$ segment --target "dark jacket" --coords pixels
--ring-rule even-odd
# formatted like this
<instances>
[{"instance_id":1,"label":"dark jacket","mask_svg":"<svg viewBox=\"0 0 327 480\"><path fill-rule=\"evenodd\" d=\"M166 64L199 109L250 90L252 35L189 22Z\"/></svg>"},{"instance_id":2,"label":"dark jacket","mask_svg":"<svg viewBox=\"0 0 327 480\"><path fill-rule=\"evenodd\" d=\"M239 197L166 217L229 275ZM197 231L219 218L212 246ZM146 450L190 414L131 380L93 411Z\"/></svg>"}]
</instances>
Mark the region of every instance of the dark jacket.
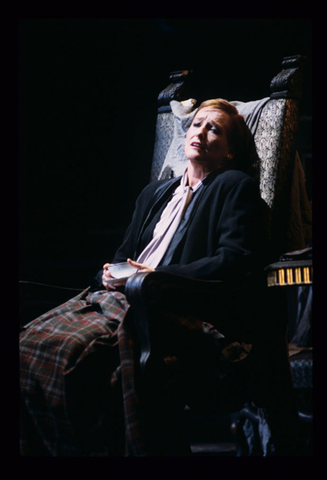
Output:
<instances>
[{"instance_id":1,"label":"dark jacket","mask_svg":"<svg viewBox=\"0 0 327 480\"><path fill-rule=\"evenodd\" d=\"M231 170L226 171L216 170L207 176L201 188L190 205L187 223L174 235L174 252L170 252L168 262L166 257L156 269L194 278L239 281L248 273L263 266L264 238L264 207L256 181L241 171ZM136 260L139 254L152 238L153 230L173 192L178 185L181 177L175 179L152 182L143 190L137 200L131 223L127 230L122 244L117 251L112 263L122 262L129 258ZM99 281L102 275L102 271L97 276Z\"/></svg>"}]
</instances>

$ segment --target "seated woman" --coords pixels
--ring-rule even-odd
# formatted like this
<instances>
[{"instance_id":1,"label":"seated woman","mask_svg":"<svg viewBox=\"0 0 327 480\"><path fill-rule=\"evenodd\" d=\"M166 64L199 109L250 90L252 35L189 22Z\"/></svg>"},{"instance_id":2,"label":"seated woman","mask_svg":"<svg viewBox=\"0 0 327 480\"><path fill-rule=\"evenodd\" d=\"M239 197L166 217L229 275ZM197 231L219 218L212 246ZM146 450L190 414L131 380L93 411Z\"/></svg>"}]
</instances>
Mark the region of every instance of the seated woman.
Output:
<instances>
[{"instance_id":1,"label":"seated woman","mask_svg":"<svg viewBox=\"0 0 327 480\"><path fill-rule=\"evenodd\" d=\"M136 340L133 328L133 312L126 299L123 285L113 286L109 269L111 263L106 263L95 279L94 285L75 297L26 325L20 336L21 370L21 455L76 456L140 456L166 454L167 446L142 433L142 400L136 395L134 385ZM186 136L185 151L188 162L184 175L178 178L153 182L146 187L138 198L131 223L112 263L122 262L126 260L140 271L163 271L199 279L223 280L237 283L245 279L249 272L260 272L262 265L264 210L256 177L257 158L252 137L242 117L234 106L221 98L201 103Z\"/></svg>"}]
</instances>

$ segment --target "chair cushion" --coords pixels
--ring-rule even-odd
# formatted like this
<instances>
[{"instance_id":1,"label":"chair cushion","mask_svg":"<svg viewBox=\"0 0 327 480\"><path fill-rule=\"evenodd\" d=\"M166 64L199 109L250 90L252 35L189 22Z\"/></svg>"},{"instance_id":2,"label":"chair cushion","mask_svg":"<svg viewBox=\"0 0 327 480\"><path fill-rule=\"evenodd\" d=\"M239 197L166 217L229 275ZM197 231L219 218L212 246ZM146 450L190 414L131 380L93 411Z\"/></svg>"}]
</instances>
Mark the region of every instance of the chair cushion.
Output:
<instances>
[{"instance_id":1,"label":"chair cushion","mask_svg":"<svg viewBox=\"0 0 327 480\"><path fill-rule=\"evenodd\" d=\"M290 363L292 371L293 383L293 387L296 389L312 389L313 385L313 363L312 352L304 352L297 354L290 358Z\"/></svg>"}]
</instances>

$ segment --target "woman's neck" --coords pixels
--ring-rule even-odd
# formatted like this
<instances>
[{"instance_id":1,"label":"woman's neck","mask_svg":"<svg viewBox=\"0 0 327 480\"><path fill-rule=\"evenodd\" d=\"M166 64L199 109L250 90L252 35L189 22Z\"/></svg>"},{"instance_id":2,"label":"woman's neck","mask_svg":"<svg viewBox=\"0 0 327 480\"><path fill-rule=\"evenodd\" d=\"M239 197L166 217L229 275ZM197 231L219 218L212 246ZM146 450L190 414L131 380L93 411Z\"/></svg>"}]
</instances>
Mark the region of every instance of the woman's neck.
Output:
<instances>
[{"instance_id":1,"label":"woman's neck","mask_svg":"<svg viewBox=\"0 0 327 480\"><path fill-rule=\"evenodd\" d=\"M204 166L200 165L193 165L189 160L187 169L188 185L192 187L193 186L194 186L206 177L210 172L214 170L214 168L205 168Z\"/></svg>"}]
</instances>

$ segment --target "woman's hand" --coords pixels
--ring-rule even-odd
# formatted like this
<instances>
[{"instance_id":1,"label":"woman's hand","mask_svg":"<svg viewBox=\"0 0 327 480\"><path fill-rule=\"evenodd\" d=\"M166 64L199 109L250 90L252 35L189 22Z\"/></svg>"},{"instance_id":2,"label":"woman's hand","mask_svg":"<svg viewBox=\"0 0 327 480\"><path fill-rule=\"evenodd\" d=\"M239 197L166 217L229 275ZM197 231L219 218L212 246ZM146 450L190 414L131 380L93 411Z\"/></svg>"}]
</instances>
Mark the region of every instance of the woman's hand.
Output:
<instances>
[{"instance_id":1,"label":"woman's hand","mask_svg":"<svg viewBox=\"0 0 327 480\"><path fill-rule=\"evenodd\" d=\"M144 264L139 263L134 261L130 259L127 259L127 262L134 267L138 269L139 272L146 272L146 271L150 272L154 272L156 270Z\"/></svg>"},{"instance_id":2,"label":"woman's hand","mask_svg":"<svg viewBox=\"0 0 327 480\"><path fill-rule=\"evenodd\" d=\"M109 263L105 263L103 266L102 284L108 291L115 290L116 286L123 285L124 281L120 284L119 281L115 281L115 283L113 286L110 281L114 278L109 271L109 267L113 265L114 264ZM156 271L152 268L148 266L134 261L130 259L127 259L127 262L134 267L138 269L139 272L147 272L145 271L151 272Z\"/></svg>"},{"instance_id":3,"label":"woman's hand","mask_svg":"<svg viewBox=\"0 0 327 480\"><path fill-rule=\"evenodd\" d=\"M115 290L116 285L111 285L110 282L108 284L108 281L112 280L113 278L109 271L109 267L113 265L111 263L107 263L103 265L103 269L102 282L103 286L109 291L111 290Z\"/></svg>"}]
</instances>

